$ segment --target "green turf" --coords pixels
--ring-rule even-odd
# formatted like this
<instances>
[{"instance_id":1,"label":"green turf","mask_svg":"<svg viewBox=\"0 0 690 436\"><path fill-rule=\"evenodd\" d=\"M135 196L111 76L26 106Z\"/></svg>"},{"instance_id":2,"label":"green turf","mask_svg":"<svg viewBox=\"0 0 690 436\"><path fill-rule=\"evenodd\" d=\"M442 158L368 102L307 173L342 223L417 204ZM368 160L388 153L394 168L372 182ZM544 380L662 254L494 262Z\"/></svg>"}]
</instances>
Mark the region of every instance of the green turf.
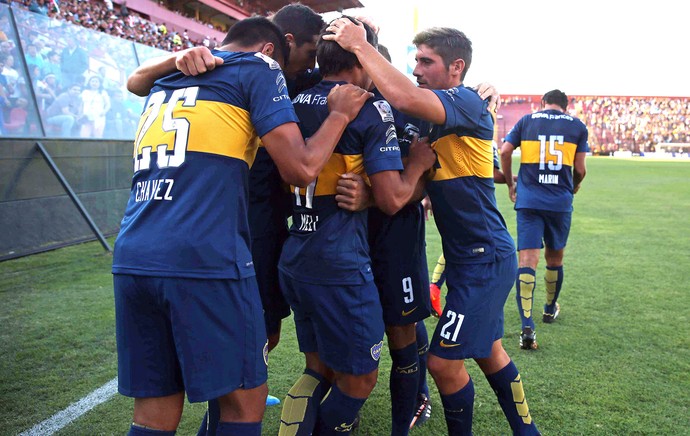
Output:
<instances>
[{"instance_id":1,"label":"green turf","mask_svg":"<svg viewBox=\"0 0 690 436\"><path fill-rule=\"evenodd\" d=\"M562 314L553 325L536 324L540 349L534 353L517 349L519 321L513 293L507 301L505 347L520 369L532 415L545 435L607 435L690 434L690 338L688 298L690 294L690 163L594 158L588 160L588 176L576 197L572 231L565 259L565 285L561 296ZM0 434L16 435L58 412L116 376L112 285L110 271L111 257L95 242L0 263ZM132 400L116 396L60 431L63 435L125 434L131 419ZM293 323L289 320L284 324L282 342L270 356L269 385L271 394L282 397L302 370L303 359L296 349ZM490 388L475 364L468 364L476 386L474 430L477 435L509 434L509 430ZM387 382L390 359L383 349L379 383L363 408L360 435L386 435L391 431ZM431 380L433 409L432 420L411 434L437 435L446 433L438 394ZM178 434L194 434L204 410L203 405L187 405ZM515 237L515 217L504 186L497 186L497 197L511 232ZM432 269L441 243L431 221L427 234L429 262ZM264 422L264 434L276 434L280 407L268 408ZM543 292L543 263L538 269L538 305ZM437 321L427 320L430 333Z\"/></svg>"}]
</instances>

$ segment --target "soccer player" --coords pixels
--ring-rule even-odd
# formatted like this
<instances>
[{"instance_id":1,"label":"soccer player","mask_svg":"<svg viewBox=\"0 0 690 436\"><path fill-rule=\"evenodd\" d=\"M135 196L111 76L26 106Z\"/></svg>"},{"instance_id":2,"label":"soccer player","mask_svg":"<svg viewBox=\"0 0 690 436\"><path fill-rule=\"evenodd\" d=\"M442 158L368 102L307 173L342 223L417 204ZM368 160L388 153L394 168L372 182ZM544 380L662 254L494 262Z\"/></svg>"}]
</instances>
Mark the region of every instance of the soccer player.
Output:
<instances>
[{"instance_id":1,"label":"soccer player","mask_svg":"<svg viewBox=\"0 0 690 436\"><path fill-rule=\"evenodd\" d=\"M441 289L446 280L445 267L445 258L442 252L432 273L430 288L430 298L433 310L432 314L437 317L440 317L442 313L441 296ZM495 141L492 144L494 152L494 168L493 172L494 182L501 184L506 183L504 173L501 171ZM428 215L433 213L431 202L427 196L423 201L426 217L428 220ZM495 124L494 131L494 138L497 133L497 129ZM516 176L514 176L512 181L516 181Z\"/></svg>"},{"instance_id":2,"label":"soccer player","mask_svg":"<svg viewBox=\"0 0 690 436\"><path fill-rule=\"evenodd\" d=\"M414 71L419 87L413 84L364 41L364 33L360 26L344 19L337 19L326 29L335 35L324 35L326 39L336 41L345 49L355 54L380 91L394 107L410 115L424 119L434 124L430 136L438 158L438 167L426 188L432 201L447 263L448 287L447 302L431 342L427 366L441 394L449 435L471 434L474 396L474 386L464 364L465 359L474 358L495 392L514 434L538 434L538 430L529 413L519 372L501 344L503 332L503 306L511 289L517 267L514 243L496 206L493 181L492 152L493 120L486 103L475 92L463 86L462 82L471 62L471 43L461 31L449 28L433 28L416 35L413 41L417 48L417 65Z\"/></svg>"},{"instance_id":3,"label":"soccer player","mask_svg":"<svg viewBox=\"0 0 690 436\"><path fill-rule=\"evenodd\" d=\"M348 127L329 162L316 180L305 189L294 188L293 223L282 253L279 267L282 288L293 310L300 349L305 355L307 368L291 389L284 403L279 434L310 434L314 431L322 435L349 433L357 414L376 383L384 326L381 305L375 285L367 240L367 211L351 212L338 207L336 197L340 174L351 172L366 176L370 181L374 200L378 208L391 216L415 198L421 198L422 188L420 178L436 159L428 144L415 142L411 147L408 162L403 170L392 110L385 100L375 97L366 104L359 115ZM368 88L371 82L354 55L345 51L333 42L322 40L317 44L317 58L324 81L293 99L303 135L309 138L327 115L322 99L336 83L351 83ZM366 26L366 42L375 50L376 36L370 27ZM415 397L418 381L415 377L411 400ZM414 312L414 305L402 309ZM412 342L412 351L416 356L416 345ZM404 427L409 428L410 413Z\"/></svg>"},{"instance_id":4,"label":"soccer player","mask_svg":"<svg viewBox=\"0 0 690 436\"><path fill-rule=\"evenodd\" d=\"M249 216L252 256L262 302L268 338L268 351L273 350L279 342L282 319L290 315L290 309L280 290L277 266L282 246L288 234L287 217L291 212L290 196L271 157L260 143L256 156L249 173ZM298 4L288 4L268 18L284 32L290 50L289 61L284 72L286 78L288 93L291 99L303 90L312 86L320 81L321 75L314 70L318 37L325 24L322 17L306 5ZM147 84L164 74L174 72L175 66L188 75L196 75L216 67L216 60L206 47L198 47L173 56L168 56L167 62L154 61L134 73L128 84L136 88L146 88ZM218 404L211 400L207 415L200 426L200 434L213 434L218 418ZM279 404L280 399L268 394L267 405ZM175 65L170 69L169 59L175 59Z\"/></svg>"},{"instance_id":5,"label":"soccer player","mask_svg":"<svg viewBox=\"0 0 690 436\"><path fill-rule=\"evenodd\" d=\"M259 137L275 161L283 179L297 185L308 185L325 165L343 131L371 94L351 85L341 86L328 96L329 116L304 145L281 70L289 53L282 32L267 19L258 17L239 21L229 32L216 56L224 62L202 79L175 73L158 80L147 98L135 140L132 190L115 247L113 265L120 393L135 398L131 434L173 434L180 420L185 392L192 403L217 398L221 409L217 434L260 434L267 390L266 379L267 338L250 250L247 210L247 178Z\"/></svg>"},{"instance_id":6,"label":"soccer player","mask_svg":"<svg viewBox=\"0 0 690 436\"><path fill-rule=\"evenodd\" d=\"M547 92L542 98L540 111L522 117L506 136L501 151L502 169L508 180L509 194L516 211L519 267L515 282L517 303L522 323L520 345L522 349L537 349L535 326L533 318L533 297L536 286L536 272L541 248L545 248L544 255L546 263L545 279L546 297L542 321L551 324L559 314L560 308L557 301L563 282L563 256L570 229L574 194L578 191L586 173L585 155L588 150L588 130L580 120L567 114L568 96L558 89ZM518 147L522 149L517 184L512 182L512 152Z\"/></svg>"}]
</instances>

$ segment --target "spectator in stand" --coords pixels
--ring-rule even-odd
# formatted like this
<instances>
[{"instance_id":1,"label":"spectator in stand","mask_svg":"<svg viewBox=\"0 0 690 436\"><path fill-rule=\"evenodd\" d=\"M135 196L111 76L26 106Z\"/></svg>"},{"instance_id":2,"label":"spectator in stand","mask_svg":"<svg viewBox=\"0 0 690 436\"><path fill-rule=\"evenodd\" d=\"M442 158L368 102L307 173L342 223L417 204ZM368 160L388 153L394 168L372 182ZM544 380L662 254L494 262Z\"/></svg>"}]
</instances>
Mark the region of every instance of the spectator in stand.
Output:
<instances>
[{"instance_id":1,"label":"spectator in stand","mask_svg":"<svg viewBox=\"0 0 690 436\"><path fill-rule=\"evenodd\" d=\"M47 74L41 81L40 79L35 81L35 91L38 108L41 113L44 113L56 99L58 94L57 82L55 74Z\"/></svg>"},{"instance_id":2,"label":"spectator in stand","mask_svg":"<svg viewBox=\"0 0 690 436\"><path fill-rule=\"evenodd\" d=\"M102 78L99 76L92 76L87 80L85 89L81 92L81 98L83 106L84 116L83 122L81 126L81 132L80 136L84 138L101 138L105 129L106 115L110 108L110 99L107 93L103 88L102 83Z\"/></svg>"},{"instance_id":3,"label":"spectator in stand","mask_svg":"<svg viewBox=\"0 0 690 436\"><path fill-rule=\"evenodd\" d=\"M105 137L110 138L124 139L130 137L134 134L136 126L140 114L135 112L128 107L124 98L123 91L119 90L114 90L111 94L111 106L106 115Z\"/></svg>"},{"instance_id":4,"label":"spectator in stand","mask_svg":"<svg viewBox=\"0 0 690 436\"><path fill-rule=\"evenodd\" d=\"M59 95L52 105L47 109L46 114L47 117L46 122L48 126L59 127L61 137L71 137L74 125L83 117L83 108L82 101L80 97L81 89L81 85L75 83L70 86L67 91Z\"/></svg>"},{"instance_id":5,"label":"spectator in stand","mask_svg":"<svg viewBox=\"0 0 690 436\"><path fill-rule=\"evenodd\" d=\"M61 90L62 80L62 70L60 64L60 55L55 49L48 54L47 58L47 62L45 62L41 71L42 76L45 78L49 75L53 75L55 78L57 89L59 92Z\"/></svg>"},{"instance_id":6,"label":"spectator in stand","mask_svg":"<svg viewBox=\"0 0 690 436\"><path fill-rule=\"evenodd\" d=\"M74 84L81 84L84 80L84 74L88 68L88 55L81 47L77 46L77 40L74 38L67 38L67 47L62 51L60 61L63 84L63 86L70 86Z\"/></svg>"},{"instance_id":7,"label":"spectator in stand","mask_svg":"<svg viewBox=\"0 0 690 436\"><path fill-rule=\"evenodd\" d=\"M33 66L38 66L39 70L43 68L45 61L42 55L39 54L37 48L35 44L29 44L26 49L25 60L28 67L31 70Z\"/></svg>"}]
</instances>

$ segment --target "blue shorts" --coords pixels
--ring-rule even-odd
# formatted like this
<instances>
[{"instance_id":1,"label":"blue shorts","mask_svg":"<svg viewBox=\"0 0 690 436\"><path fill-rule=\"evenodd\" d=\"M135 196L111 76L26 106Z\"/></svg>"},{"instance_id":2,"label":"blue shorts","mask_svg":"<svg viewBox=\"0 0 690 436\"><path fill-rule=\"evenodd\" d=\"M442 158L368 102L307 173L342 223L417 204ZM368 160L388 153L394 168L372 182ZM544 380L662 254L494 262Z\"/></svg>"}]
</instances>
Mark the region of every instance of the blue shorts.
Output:
<instances>
[{"instance_id":1,"label":"blue shorts","mask_svg":"<svg viewBox=\"0 0 690 436\"><path fill-rule=\"evenodd\" d=\"M377 209L369 209L369 244L375 283L378 290L383 311L384 322L386 326L407 325L426 319L431 313L429 287L429 277L426 255L424 218L421 202L407 206L393 216L389 216Z\"/></svg>"},{"instance_id":2,"label":"blue shorts","mask_svg":"<svg viewBox=\"0 0 690 436\"><path fill-rule=\"evenodd\" d=\"M190 402L208 401L239 389L250 389L264 384L267 379L267 342L258 290L254 277L238 280L216 280L154 277L114 274L114 283L119 392L123 395L138 398L166 396L185 391Z\"/></svg>"},{"instance_id":3,"label":"blue shorts","mask_svg":"<svg viewBox=\"0 0 690 436\"><path fill-rule=\"evenodd\" d=\"M287 229L279 233L268 235L252 240L252 255L259 290L264 311L264 317L267 335L270 336L279 332L282 320L290 315L290 308L280 289L278 273L278 264L283 244L288 235Z\"/></svg>"},{"instance_id":4,"label":"blue shorts","mask_svg":"<svg viewBox=\"0 0 690 436\"><path fill-rule=\"evenodd\" d=\"M462 360L470 358L485 358L490 356L493 343L503 337L503 312L505 303L514 284L517 270L517 260L514 253L493 263L475 264L446 264L448 294L443 312L439 320L430 345L430 353L442 358L453 360Z\"/></svg>"},{"instance_id":5,"label":"blue shorts","mask_svg":"<svg viewBox=\"0 0 690 436\"><path fill-rule=\"evenodd\" d=\"M525 249L542 249L544 245L550 249L559 250L565 248L570 230L572 212L557 212L534 209L516 209L517 221L518 251Z\"/></svg>"},{"instance_id":6,"label":"blue shorts","mask_svg":"<svg viewBox=\"0 0 690 436\"><path fill-rule=\"evenodd\" d=\"M367 374L377 369L383 344L384 328L381 307L374 282L367 282L360 285L322 285L300 282L281 272L280 276L282 288L293 312L300 352L318 352L320 360L332 369L338 372L355 375Z\"/></svg>"}]
</instances>

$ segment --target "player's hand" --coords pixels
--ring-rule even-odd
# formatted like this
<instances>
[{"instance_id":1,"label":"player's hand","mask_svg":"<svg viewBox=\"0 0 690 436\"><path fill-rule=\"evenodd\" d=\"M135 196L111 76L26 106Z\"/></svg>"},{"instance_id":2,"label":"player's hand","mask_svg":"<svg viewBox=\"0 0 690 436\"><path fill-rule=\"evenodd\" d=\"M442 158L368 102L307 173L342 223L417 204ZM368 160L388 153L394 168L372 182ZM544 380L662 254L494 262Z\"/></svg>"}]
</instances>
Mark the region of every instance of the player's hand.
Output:
<instances>
[{"instance_id":1,"label":"player's hand","mask_svg":"<svg viewBox=\"0 0 690 436\"><path fill-rule=\"evenodd\" d=\"M428 221L430 216L433 216L433 212L432 205L431 201L428 195L423 198L421 202L423 207L425 221Z\"/></svg>"},{"instance_id":2,"label":"player's hand","mask_svg":"<svg viewBox=\"0 0 690 436\"><path fill-rule=\"evenodd\" d=\"M427 137L421 139L416 135L414 135L410 146L409 152L408 165L415 164L423 168L425 171L433 167L437 160L437 155L430 145L429 138Z\"/></svg>"},{"instance_id":3,"label":"player's hand","mask_svg":"<svg viewBox=\"0 0 690 436\"><path fill-rule=\"evenodd\" d=\"M573 190L573 194L576 194L579 190L581 185L580 184L576 184L578 185L574 186Z\"/></svg>"},{"instance_id":4,"label":"player's hand","mask_svg":"<svg viewBox=\"0 0 690 436\"><path fill-rule=\"evenodd\" d=\"M355 24L349 18L342 17L332 21L326 29L328 33L324 34L322 37L324 40L335 41L345 50L353 52L358 48L368 43L366 37L366 31L363 25L360 23Z\"/></svg>"},{"instance_id":5,"label":"player's hand","mask_svg":"<svg viewBox=\"0 0 690 436\"><path fill-rule=\"evenodd\" d=\"M346 173L341 175L337 183L335 199L339 208L350 211L355 212L363 210L371 205L371 194L369 186L365 182L363 178L359 175L354 173Z\"/></svg>"},{"instance_id":6,"label":"player's hand","mask_svg":"<svg viewBox=\"0 0 690 436\"><path fill-rule=\"evenodd\" d=\"M516 185L514 182L509 188L509 196L512 202L515 203L516 201Z\"/></svg>"},{"instance_id":7,"label":"player's hand","mask_svg":"<svg viewBox=\"0 0 690 436\"><path fill-rule=\"evenodd\" d=\"M213 70L217 66L223 64L223 59L213 55L207 47L203 46L199 46L178 52L175 61L176 68L184 74L194 76Z\"/></svg>"},{"instance_id":8,"label":"player's hand","mask_svg":"<svg viewBox=\"0 0 690 436\"><path fill-rule=\"evenodd\" d=\"M501 100L500 95L497 90L491 83L483 82L478 85L474 88L477 92L480 97L484 100L489 99L489 103L488 108L491 112L497 112L501 105Z\"/></svg>"},{"instance_id":9,"label":"player's hand","mask_svg":"<svg viewBox=\"0 0 690 436\"><path fill-rule=\"evenodd\" d=\"M373 96L373 94L357 86L349 84L337 85L331 89L327 98L330 113L337 112L345 115L349 123L355 118L366 101Z\"/></svg>"},{"instance_id":10,"label":"player's hand","mask_svg":"<svg viewBox=\"0 0 690 436\"><path fill-rule=\"evenodd\" d=\"M366 24L374 31L374 33L378 35L380 28L377 24L375 24L371 17L363 16L356 16L355 18L356 20Z\"/></svg>"}]
</instances>

